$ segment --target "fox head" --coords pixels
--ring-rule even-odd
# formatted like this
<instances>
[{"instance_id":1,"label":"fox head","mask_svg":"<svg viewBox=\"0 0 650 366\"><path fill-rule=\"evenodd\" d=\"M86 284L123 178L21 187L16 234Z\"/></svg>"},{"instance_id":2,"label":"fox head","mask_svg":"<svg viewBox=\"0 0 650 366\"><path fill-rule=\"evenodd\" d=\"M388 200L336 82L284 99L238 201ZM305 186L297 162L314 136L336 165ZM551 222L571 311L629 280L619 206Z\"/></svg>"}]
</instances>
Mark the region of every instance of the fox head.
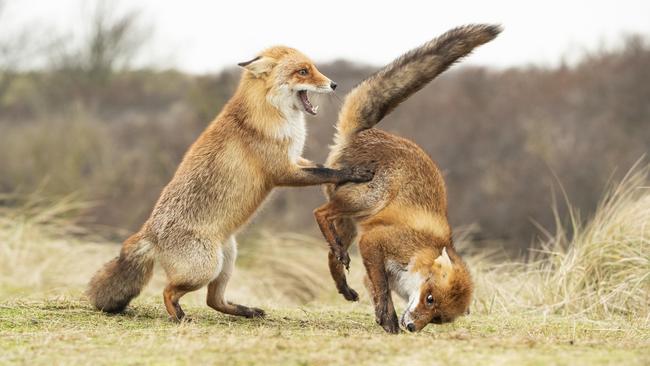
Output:
<instances>
[{"instance_id":1,"label":"fox head","mask_svg":"<svg viewBox=\"0 0 650 366\"><path fill-rule=\"evenodd\" d=\"M448 252L445 246L440 254L431 264L430 259L419 266L418 271L421 279L418 290L410 296L408 306L401 318L401 326L412 332L421 331L428 323L440 324L454 321L459 316L468 314L473 290L473 285L470 274L465 265L453 249ZM448 256L451 251L452 257Z\"/></svg>"},{"instance_id":2,"label":"fox head","mask_svg":"<svg viewBox=\"0 0 650 366\"><path fill-rule=\"evenodd\" d=\"M286 114L290 110L303 111L312 115L316 114L319 106L314 106L309 99L309 93L328 93L333 92L337 84L321 73L310 59L300 52L292 48L277 45L266 50L250 61L237 64L247 70L247 77L263 81L268 102Z\"/></svg>"}]
</instances>

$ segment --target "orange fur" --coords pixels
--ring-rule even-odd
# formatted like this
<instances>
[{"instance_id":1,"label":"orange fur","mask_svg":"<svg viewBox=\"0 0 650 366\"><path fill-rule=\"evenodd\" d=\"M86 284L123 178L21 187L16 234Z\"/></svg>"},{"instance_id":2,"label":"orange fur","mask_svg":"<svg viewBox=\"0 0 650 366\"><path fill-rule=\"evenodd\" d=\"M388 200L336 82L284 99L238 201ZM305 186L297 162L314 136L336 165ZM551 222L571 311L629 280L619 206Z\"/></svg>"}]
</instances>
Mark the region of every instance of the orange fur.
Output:
<instances>
[{"instance_id":1,"label":"orange fur","mask_svg":"<svg viewBox=\"0 0 650 366\"><path fill-rule=\"evenodd\" d=\"M91 279L87 292L88 298L98 309L110 312L121 312L148 281L154 260L165 270L169 281L163 296L166 308L173 320L180 320L184 315L178 301L184 294L208 285L207 305L221 312L249 317L262 316L264 311L227 302L224 297L225 288L233 269L237 251L234 235L250 218L275 186L300 186L370 180L372 173L356 168L337 170L299 165L306 134L303 113L308 109L299 94L309 92L330 92L335 84L319 72L310 60L294 48L274 47L266 50L253 60L240 64L246 70L234 95L217 117L189 148L172 179L162 192L149 218L138 233L124 243L120 256L107 264Z\"/></svg>"},{"instance_id":2,"label":"orange fur","mask_svg":"<svg viewBox=\"0 0 650 366\"><path fill-rule=\"evenodd\" d=\"M455 62L478 46L495 38L500 31L500 27L487 25L471 25L454 29L405 54L364 81L347 96L339 116L335 141L327 161L328 166L338 168L361 165L372 167L376 173L374 179L369 183L338 186L329 185L325 189L329 202L314 211L317 222L331 249L329 257L330 271L340 293L348 300L356 301L359 295L347 285L344 268L349 265L348 248L358 235L360 251L367 274L367 283L375 308L376 321L388 332L396 333L400 331L390 291L396 292L409 303L401 319L401 324L410 331L418 331L428 324L449 322L468 311L473 289L471 276L460 256L454 249L451 231L447 216L447 197L445 184L440 170L427 154L412 141L373 128L383 117Z\"/></svg>"}]
</instances>

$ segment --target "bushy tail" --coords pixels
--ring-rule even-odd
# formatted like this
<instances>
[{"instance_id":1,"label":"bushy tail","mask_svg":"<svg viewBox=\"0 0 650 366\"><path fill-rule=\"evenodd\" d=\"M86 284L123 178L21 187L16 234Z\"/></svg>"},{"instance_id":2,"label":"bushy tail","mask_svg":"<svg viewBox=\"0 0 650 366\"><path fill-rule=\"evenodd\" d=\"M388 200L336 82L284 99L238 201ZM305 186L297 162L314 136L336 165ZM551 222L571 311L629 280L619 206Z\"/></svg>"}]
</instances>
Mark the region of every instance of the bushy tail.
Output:
<instances>
[{"instance_id":1,"label":"bushy tail","mask_svg":"<svg viewBox=\"0 0 650 366\"><path fill-rule=\"evenodd\" d=\"M419 47L408 52L397 59L365 80L349 93L341 110L337 127L339 137L344 137L372 127L388 114L400 103L419 90L461 58L467 55L475 48L494 39L502 30L500 26L479 24L462 26L451 30Z\"/></svg>"},{"instance_id":2,"label":"bushy tail","mask_svg":"<svg viewBox=\"0 0 650 366\"><path fill-rule=\"evenodd\" d=\"M90 280L86 293L89 300L97 309L111 313L115 313L123 311L131 300L136 297L151 278L154 260L151 243L142 239L139 234L135 234L125 241L119 256L105 264Z\"/></svg>"}]
</instances>

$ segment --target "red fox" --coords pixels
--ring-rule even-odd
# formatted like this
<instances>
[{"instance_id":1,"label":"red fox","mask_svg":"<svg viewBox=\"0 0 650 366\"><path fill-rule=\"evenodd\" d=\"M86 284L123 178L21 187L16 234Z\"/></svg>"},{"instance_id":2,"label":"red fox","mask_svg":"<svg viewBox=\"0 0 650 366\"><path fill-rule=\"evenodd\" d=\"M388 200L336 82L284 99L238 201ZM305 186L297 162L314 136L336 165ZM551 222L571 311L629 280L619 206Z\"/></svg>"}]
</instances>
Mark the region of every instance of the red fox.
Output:
<instances>
[{"instance_id":1,"label":"red fox","mask_svg":"<svg viewBox=\"0 0 650 366\"><path fill-rule=\"evenodd\" d=\"M411 332L419 331L429 323L439 324L451 321L468 311L473 291L473 284L469 271L454 247L447 215L447 200L444 180L436 164L413 142L372 127L402 102L476 47L493 39L502 31L498 25L470 25L454 29L405 54L364 81L351 91L346 98L338 119L337 132L326 166L338 169L362 165L372 168L375 174L372 181L360 184L326 185L324 189L329 202L314 211L316 220L330 247L329 268L338 290L347 300L356 301L359 295L347 285L344 268L349 266L348 248L358 235L359 248L367 274L365 282L374 303L376 320L389 333L399 333L398 321L390 294L391 289L408 302L400 324Z\"/></svg>"},{"instance_id":2,"label":"red fox","mask_svg":"<svg viewBox=\"0 0 650 366\"><path fill-rule=\"evenodd\" d=\"M149 218L138 232L124 242L119 256L104 265L92 278L87 289L87 296L95 307L106 312L121 312L151 278L154 261L158 261L167 274L168 282L163 294L166 310L175 321L185 317L178 300L186 293L208 286L207 305L223 313L248 317L261 317L265 313L260 309L234 304L225 300L224 293L234 267L237 250L234 234L246 223L275 186L299 186L369 181L373 175L371 171L355 167L336 170L314 165L301 156L306 136L304 113L316 114L318 108L309 101L309 93L331 93L337 85L317 70L312 61L295 49L280 46L267 49L250 61L238 64L245 69L236 92L220 113L188 150L172 179L162 192Z\"/></svg>"}]
</instances>

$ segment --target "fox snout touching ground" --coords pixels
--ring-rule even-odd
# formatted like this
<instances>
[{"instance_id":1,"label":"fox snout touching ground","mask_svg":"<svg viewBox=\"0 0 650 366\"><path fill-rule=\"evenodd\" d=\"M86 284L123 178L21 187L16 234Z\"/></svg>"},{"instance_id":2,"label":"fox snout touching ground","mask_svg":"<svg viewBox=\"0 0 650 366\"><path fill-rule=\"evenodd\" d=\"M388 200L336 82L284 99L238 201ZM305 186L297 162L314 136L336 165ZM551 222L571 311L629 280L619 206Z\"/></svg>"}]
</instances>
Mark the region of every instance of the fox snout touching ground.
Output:
<instances>
[{"instance_id":1,"label":"fox snout touching ground","mask_svg":"<svg viewBox=\"0 0 650 366\"><path fill-rule=\"evenodd\" d=\"M473 289L473 283L466 265L454 248L447 212L447 200L445 184L440 170L427 154L413 142L372 127L399 104L476 47L492 40L501 32L501 27L493 25L468 25L451 30L400 57L361 83L347 95L339 116L335 141L327 161L327 166L336 169L357 166L369 166L375 173L373 180L367 183L338 185L328 184L324 189L329 202L314 211L316 221L330 246L329 268L338 290L349 301L358 301L358 294L348 286L344 270L349 264L348 248L357 237L360 251L366 271L366 284L375 308L376 321L389 333L399 333L398 319L392 302L391 290L407 301L407 305L400 322L403 327L412 332L419 331L430 323L438 324L453 321L456 317L468 313Z\"/></svg>"},{"instance_id":2,"label":"fox snout touching ground","mask_svg":"<svg viewBox=\"0 0 650 366\"><path fill-rule=\"evenodd\" d=\"M316 165L301 157L306 135L304 113L317 114L318 107L310 102L309 93L330 93L337 85L321 73L308 58L296 50L288 47L271 47L251 60L240 64L245 69L236 92L220 113L188 150L172 179L164 189L149 218L138 232L124 242L120 254L101 268L90 281L87 292L90 302L98 309L108 312L121 312L150 280L154 261L158 261L169 279L163 294L164 304L172 319L179 320L185 316L178 300L186 293L208 286L207 305L223 313L248 317L264 316L262 310L225 301L224 293L237 256L237 245L234 235L248 220L275 186L300 186L369 181L373 175L368 169L353 167L331 169Z\"/></svg>"}]
</instances>

